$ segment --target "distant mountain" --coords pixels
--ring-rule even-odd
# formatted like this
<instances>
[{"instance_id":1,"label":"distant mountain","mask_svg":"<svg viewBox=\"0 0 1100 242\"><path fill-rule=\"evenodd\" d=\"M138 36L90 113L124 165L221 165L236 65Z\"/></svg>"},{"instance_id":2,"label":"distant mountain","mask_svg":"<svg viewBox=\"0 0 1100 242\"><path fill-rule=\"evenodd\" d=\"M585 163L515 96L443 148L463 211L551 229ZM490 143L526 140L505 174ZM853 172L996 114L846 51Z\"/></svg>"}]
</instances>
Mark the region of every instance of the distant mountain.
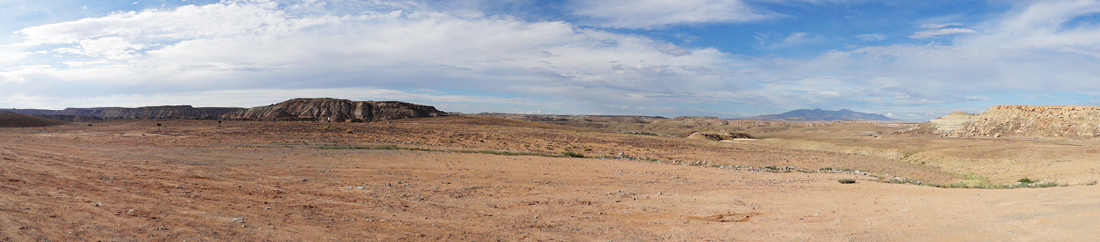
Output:
<instances>
[{"instance_id":1,"label":"distant mountain","mask_svg":"<svg viewBox=\"0 0 1100 242\"><path fill-rule=\"evenodd\" d=\"M754 116L744 119L757 120L773 120L796 121L832 121L855 120L878 121L887 121L892 122L901 120L892 119L880 114L863 113L852 111L847 109L843 109L836 111L817 109L801 109L779 114Z\"/></svg>"}]
</instances>

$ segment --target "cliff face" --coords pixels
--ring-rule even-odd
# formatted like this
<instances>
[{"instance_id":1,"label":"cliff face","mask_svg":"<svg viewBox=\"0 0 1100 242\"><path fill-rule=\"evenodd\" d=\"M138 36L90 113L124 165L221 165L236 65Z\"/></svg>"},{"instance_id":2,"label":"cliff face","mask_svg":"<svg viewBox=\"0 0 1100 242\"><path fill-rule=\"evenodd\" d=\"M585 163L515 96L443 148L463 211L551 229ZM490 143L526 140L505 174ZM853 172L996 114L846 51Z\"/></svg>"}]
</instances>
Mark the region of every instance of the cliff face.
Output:
<instances>
[{"instance_id":1,"label":"cliff face","mask_svg":"<svg viewBox=\"0 0 1100 242\"><path fill-rule=\"evenodd\" d=\"M1021 105L1001 105L992 107L988 110L978 115L964 116L953 113L921 125L933 128L942 136L955 137L990 137L1013 136L1087 138L1100 137L1100 107L1090 106L1043 106Z\"/></svg>"},{"instance_id":2,"label":"cliff face","mask_svg":"<svg viewBox=\"0 0 1100 242\"><path fill-rule=\"evenodd\" d=\"M231 119L264 120L309 120L343 122L347 121L356 122L368 122L410 118L447 116L447 113L438 110L431 106L420 105L409 103L394 101L352 101L344 99L322 98L297 98L276 104L251 108L233 113L228 113L222 116Z\"/></svg>"},{"instance_id":3,"label":"cliff face","mask_svg":"<svg viewBox=\"0 0 1100 242\"><path fill-rule=\"evenodd\" d=\"M47 117L66 117L69 119L122 119L126 118L141 119L215 119L220 117L224 114L244 110L243 108L222 108L218 107L210 108L195 108L189 105L181 105L179 106L156 106L133 108L110 107L98 108L67 108L63 110L12 109L7 111L19 113L46 116Z\"/></svg>"}]
</instances>

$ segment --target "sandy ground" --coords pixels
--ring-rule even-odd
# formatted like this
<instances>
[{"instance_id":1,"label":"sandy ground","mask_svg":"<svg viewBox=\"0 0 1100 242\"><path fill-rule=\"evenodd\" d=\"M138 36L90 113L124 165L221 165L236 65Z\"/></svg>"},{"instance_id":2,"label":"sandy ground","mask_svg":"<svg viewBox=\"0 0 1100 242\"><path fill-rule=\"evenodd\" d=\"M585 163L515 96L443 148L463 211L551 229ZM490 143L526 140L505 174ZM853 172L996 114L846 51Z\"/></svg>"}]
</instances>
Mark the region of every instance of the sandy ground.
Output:
<instances>
[{"instance_id":1,"label":"sandy ground","mask_svg":"<svg viewBox=\"0 0 1100 242\"><path fill-rule=\"evenodd\" d=\"M283 125L261 133L195 122L171 123L165 132L150 128L149 121L97 123L95 127L67 126L53 129L0 129L0 241L60 240L65 241L235 240L260 241L391 241L400 240L531 241L622 240L723 241L1092 241L1099 240L1100 185L1011 190L953 189L875 182L868 176L814 173L772 173L616 159L566 158L394 150L318 149L315 144L290 144L286 139L316 133L287 131ZM855 184L838 184L840 178L858 178ZM428 127L437 131L455 127Z\"/></svg>"}]
</instances>

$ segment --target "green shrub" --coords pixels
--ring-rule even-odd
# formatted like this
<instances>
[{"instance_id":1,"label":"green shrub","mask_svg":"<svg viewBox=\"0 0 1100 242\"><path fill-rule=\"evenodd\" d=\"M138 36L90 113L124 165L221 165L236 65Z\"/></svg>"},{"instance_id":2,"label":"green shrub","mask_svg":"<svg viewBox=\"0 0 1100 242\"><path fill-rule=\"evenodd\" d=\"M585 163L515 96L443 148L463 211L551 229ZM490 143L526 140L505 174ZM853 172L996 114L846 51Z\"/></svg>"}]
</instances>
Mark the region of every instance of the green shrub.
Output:
<instances>
[{"instance_id":1,"label":"green shrub","mask_svg":"<svg viewBox=\"0 0 1100 242\"><path fill-rule=\"evenodd\" d=\"M842 184L852 184L856 182L856 180L854 179L839 179L838 182Z\"/></svg>"},{"instance_id":2,"label":"green shrub","mask_svg":"<svg viewBox=\"0 0 1100 242\"><path fill-rule=\"evenodd\" d=\"M562 153L562 155L568 157L582 158L585 156L581 153L579 153L571 151L566 151Z\"/></svg>"}]
</instances>

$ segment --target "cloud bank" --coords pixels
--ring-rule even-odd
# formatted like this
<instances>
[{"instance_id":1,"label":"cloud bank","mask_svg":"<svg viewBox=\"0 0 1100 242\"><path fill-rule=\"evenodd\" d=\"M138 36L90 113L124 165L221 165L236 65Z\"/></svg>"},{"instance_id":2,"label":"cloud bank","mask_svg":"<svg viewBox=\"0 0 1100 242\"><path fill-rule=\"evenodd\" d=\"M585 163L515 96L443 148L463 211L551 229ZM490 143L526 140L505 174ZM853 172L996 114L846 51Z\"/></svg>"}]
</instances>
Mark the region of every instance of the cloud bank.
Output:
<instances>
[{"instance_id":1,"label":"cloud bank","mask_svg":"<svg viewBox=\"0 0 1100 242\"><path fill-rule=\"evenodd\" d=\"M1100 14L1100 4L1095 1L1048 1L1023 4L986 22L931 24L909 37L932 43L864 45L827 51L810 58L741 55L706 47L687 47L641 35L617 32L613 29L642 29L678 25L764 21L778 14L752 9L739 1L642 1L632 5L619 1L592 2L571 13L590 18L595 25L464 12L435 11L415 2L366 2L350 7L343 2L310 1L292 4L255 0L106 14L102 16L23 28L15 33L21 40L0 45L0 106L58 108L73 106L104 106L127 103L238 106L264 105L295 97L326 96L363 99L401 98L405 101L420 101L465 112L489 111L575 113L739 116L760 114L754 111L819 107L888 113L911 120L926 120L949 111L1017 101L1013 94L1069 93L1100 96L1100 25L1088 17ZM796 31L765 47L781 49L824 38ZM855 36L860 45L886 39L882 33Z\"/></svg>"}]
</instances>

